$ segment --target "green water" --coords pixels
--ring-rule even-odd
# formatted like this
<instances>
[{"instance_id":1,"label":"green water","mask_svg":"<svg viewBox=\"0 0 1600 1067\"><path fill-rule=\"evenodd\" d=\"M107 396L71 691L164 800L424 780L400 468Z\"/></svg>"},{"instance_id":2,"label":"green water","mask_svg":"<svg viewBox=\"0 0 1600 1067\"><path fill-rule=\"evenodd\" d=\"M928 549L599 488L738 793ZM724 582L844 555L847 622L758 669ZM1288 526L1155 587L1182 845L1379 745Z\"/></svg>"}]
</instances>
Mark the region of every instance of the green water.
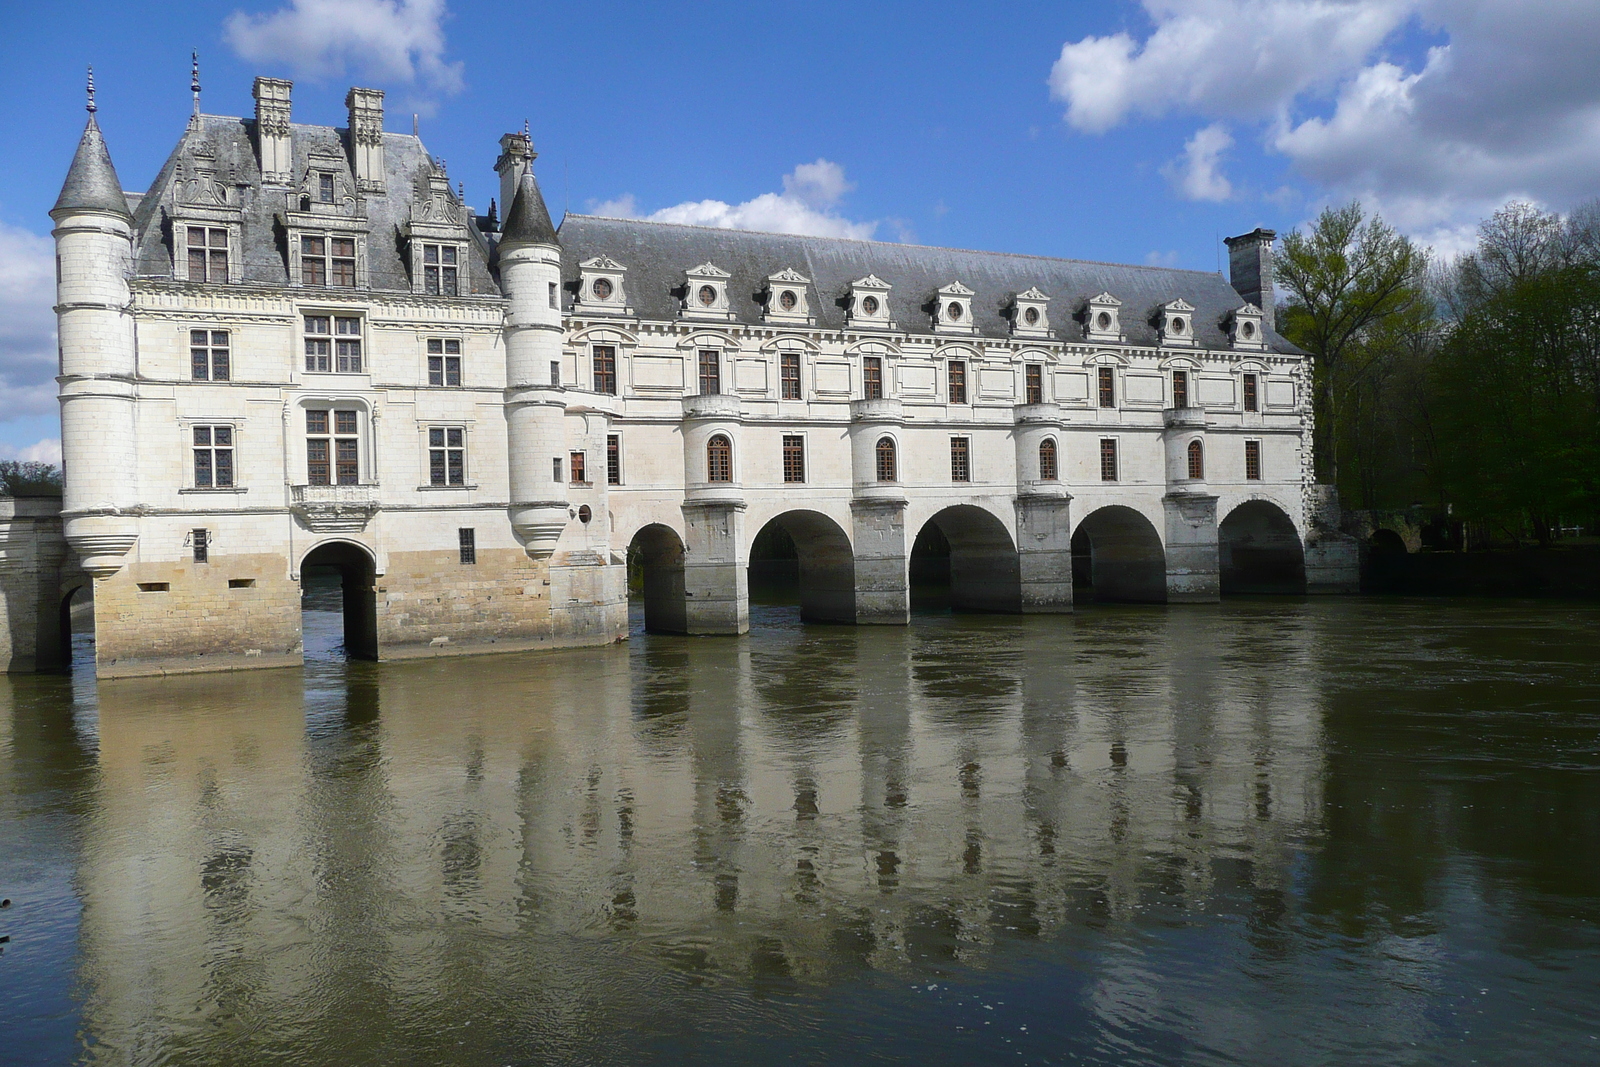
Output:
<instances>
[{"instance_id":1,"label":"green water","mask_svg":"<svg viewBox=\"0 0 1600 1067\"><path fill-rule=\"evenodd\" d=\"M747 639L646 637L605 649L377 665L338 660L328 616L312 616L311 642L325 653L304 669L97 683L88 675L0 679L0 897L0 935L0 1062L143 1064L1590 1064L1600 1056L1600 608L1543 603L1335 599L1085 611L1063 618L922 616L907 628L802 627L791 608L758 607Z\"/></svg>"}]
</instances>

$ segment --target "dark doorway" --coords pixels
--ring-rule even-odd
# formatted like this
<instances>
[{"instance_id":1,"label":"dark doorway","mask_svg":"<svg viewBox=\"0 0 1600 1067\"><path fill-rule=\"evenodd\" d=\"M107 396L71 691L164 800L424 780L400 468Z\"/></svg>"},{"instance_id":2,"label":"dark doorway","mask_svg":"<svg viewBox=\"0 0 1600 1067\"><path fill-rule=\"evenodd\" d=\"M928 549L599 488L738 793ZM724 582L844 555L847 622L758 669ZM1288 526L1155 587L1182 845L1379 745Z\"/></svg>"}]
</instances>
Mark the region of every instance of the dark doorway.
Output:
<instances>
[{"instance_id":1,"label":"dark doorway","mask_svg":"<svg viewBox=\"0 0 1600 1067\"><path fill-rule=\"evenodd\" d=\"M375 565L369 553L359 546L348 542L327 542L312 550L301 563L303 647L306 658L341 657L372 660L378 659L376 608Z\"/></svg>"},{"instance_id":2,"label":"dark doorway","mask_svg":"<svg viewBox=\"0 0 1600 1067\"><path fill-rule=\"evenodd\" d=\"M854 624L856 620L854 555L849 538L834 520L813 511L790 511L770 520L757 534L752 543L749 565L749 586L752 603L798 603L803 622Z\"/></svg>"},{"instance_id":3,"label":"dark doorway","mask_svg":"<svg viewBox=\"0 0 1600 1067\"><path fill-rule=\"evenodd\" d=\"M684 566L684 545L677 533L665 525L653 524L640 529L634 536L628 550L629 598L643 601L644 626L649 633L687 633L686 597Z\"/></svg>"},{"instance_id":4,"label":"dark doorway","mask_svg":"<svg viewBox=\"0 0 1600 1067\"><path fill-rule=\"evenodd\" d=\"M958 505L937 513L923 525L913 545L910 562L912 606L917 610L937 610L946 606L953 611L1015 613L1021 610L1020 570L1016 548L1006 527L986 510L970 505Z\"/></svg>"},{"instance_id":5,"label":"dark doorway","mask_svg":"<svg viewBox=\"0 0 1600 1067\"><path fill-rule=\"evenodd\" d=\"M914 541L909 561L909 591L911 608L916 611L933 612L948 611L950 607L950 544L937 524L930 522L924 525Z\"/></svg>"},{"instance_id":6,"label":"dark doorway","mask_svg":"<svg viewBox=\"0 0 1600 1067\"><path fill-rule=\"evenodd\" d=\"M1256 500L1244 503L1230 512L1219 527L1220 583L1222 594L1304 595L1306 588L1303 548L1294 524L1283 510L1268 502Z\"/></svg>"},{"instance_id":7,"label":"dark doorway","mask_svg":"<svg viewBox=\"0 0 1600 1067\"><path fill-rule=\"evenodd\" d=\"M64 669L76 662L93 662L95 641L93 592L92 585L84 584L65 591L60 606L58 637L59 643L55 661Z\"/></svg>"},{"instance_id":8,"label":"dark doorway","mask_svg":"<svg viewBox=\"0 0 1600 1067\"><path fill-rule=\"evenodd\" d=\"M1164 549L1155 527L1139 512L1125 506L1113 505L1095 510L1080 523L1071 541L1075 601L1166 603L1166 567Z\"/></svg>"}]
</instances>

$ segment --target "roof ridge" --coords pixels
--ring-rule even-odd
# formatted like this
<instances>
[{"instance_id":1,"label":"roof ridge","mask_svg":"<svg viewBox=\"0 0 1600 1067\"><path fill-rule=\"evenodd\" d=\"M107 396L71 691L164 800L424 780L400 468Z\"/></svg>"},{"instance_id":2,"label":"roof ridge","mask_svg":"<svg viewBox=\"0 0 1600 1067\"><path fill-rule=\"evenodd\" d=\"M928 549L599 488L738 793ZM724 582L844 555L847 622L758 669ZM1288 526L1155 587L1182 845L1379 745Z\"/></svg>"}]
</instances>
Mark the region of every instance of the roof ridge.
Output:
<instances>
[{"instance_id":1,"label":"roof ridge","mask_svg":"<svg viewBox=\"0 0 1600 1067\"><path fill-rule=\"evenodd\" d=\"M583 218L714 232L748 233L763 236L779 236L792 238L929 250L959 252L969 254L1035 259L1055 262L1114 267L1155 272L1196 274L1226 281L1218 271L1094 260L1020 252L1010 252L930 245L916 243L789 233L729 227L708 226L643 219L569 212L563 219L563 227L567 218Z\"/></svg>"}]
</instances>

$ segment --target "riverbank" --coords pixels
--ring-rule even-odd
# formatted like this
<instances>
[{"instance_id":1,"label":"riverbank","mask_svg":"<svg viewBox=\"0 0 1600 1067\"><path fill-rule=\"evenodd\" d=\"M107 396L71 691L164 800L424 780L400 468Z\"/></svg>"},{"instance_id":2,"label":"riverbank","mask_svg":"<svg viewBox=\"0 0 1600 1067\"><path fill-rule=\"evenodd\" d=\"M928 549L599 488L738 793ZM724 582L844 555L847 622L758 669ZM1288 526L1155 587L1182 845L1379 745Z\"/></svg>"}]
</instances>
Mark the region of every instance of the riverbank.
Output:
<instances>
[{"instance_id":1,"label":"riverbank","mask_svg":"<svg viewBox=\"0 0 1600 1067\"><path fill-rule=\"evenodd\" d=\"M1367 593L1439 596L1512 597L1544 597L1566 599L1600 599L1600 546L1582 545L1474 552L1422 551L1413 553L1373 550L1363 553L1362 592Z\"/></svg>"}]
</instances>

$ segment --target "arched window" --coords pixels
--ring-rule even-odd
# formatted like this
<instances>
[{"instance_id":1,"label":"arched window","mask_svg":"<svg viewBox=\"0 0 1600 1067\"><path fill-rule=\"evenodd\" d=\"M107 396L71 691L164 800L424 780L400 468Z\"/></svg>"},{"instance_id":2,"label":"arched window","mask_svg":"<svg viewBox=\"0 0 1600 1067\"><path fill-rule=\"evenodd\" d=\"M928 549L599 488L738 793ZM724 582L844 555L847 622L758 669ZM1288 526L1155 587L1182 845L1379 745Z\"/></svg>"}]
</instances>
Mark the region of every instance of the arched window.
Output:
<instances>
[{"instance_id":1,"label":"arched window","mask_svg":"<svg viewBox=\"0 0 1600 1067\"><path fill-rule=\"evenodd\" d=\"M1058 481L1057 443L1053 438L1047 438L1039 445L1039 478L1044 481Z\"/></svg>"},{"instance_id":2,"label":"arched window","mask_svg":"<svg viewBox=\"0 0 1600 1067\"><path fill-rule=\"evenodd\" d=\"M878 441L876 447L876 470L877 480L881 482L893 482L897 480L896 446L892 438L885 436Z\"/></svg>"},{"instance_id":3,"label":"arched window","mask_svg":"<svg viewBox=\"0 0 1600 1067\"><path fill-rule=\"evenodd\" d=\"M1203 480L1204 476L1203 444L1198 440L1192 440L1187 447L1187 456L1188 478L1192 480Z\"/></svg>"},{"instance_id":4,"label":"arched window","mask_svg":"<svg viewBox=\"0 0 1600 1067\"><path fill-rule=\"evenodd\" d=\"M730 440L726 435L718 434L710 438L707 445L707 463L708 481L714 483L723 483L732 482L732 449Z\"/></svg>"}]
</instances>

